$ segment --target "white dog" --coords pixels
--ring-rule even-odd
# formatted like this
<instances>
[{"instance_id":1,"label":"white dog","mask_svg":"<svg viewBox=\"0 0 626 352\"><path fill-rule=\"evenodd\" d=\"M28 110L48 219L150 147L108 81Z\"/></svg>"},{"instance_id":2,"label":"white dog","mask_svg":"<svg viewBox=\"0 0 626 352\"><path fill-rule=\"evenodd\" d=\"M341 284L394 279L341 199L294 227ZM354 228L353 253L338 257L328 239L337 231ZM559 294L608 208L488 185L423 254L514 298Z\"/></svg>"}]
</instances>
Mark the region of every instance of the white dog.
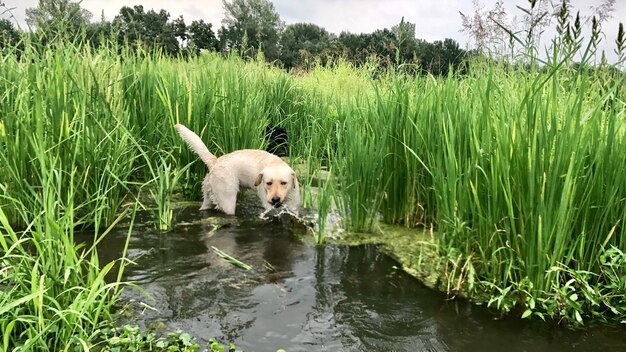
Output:
<instances>
[{"instance_id":1,"label":"white dog","mask_svg":"<svg viewBox=\"0 0 626 352\"><path fill-rule=\"evenodd\" d=\"M235 215L237 193L242 188L256 188L262 204L267 211L284 205L292 211L297 213L300 203L299 187L295 172L279 157L262 150L239 150L222 156L218 158L210 152L206 146L196 134L180 124L174 126L182 138L207 166L209 170L202 183L203 203L200 210L210 209L215 207L229 215Z\"/></svg>"}]
</instances>

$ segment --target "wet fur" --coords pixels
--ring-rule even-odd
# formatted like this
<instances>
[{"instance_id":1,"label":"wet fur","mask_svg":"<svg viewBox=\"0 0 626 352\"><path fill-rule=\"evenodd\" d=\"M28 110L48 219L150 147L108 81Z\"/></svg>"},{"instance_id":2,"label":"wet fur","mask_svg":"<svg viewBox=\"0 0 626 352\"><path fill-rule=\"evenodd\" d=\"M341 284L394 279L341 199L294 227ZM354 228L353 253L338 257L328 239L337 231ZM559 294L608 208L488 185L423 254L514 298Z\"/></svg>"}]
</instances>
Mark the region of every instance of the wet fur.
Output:
<instances>
[{"instance_id":1,"label":"wet fur","mask_svg":"<svg viewBox=\"0 0 626 352\"><path fill-rule=\"evenodd\" d=\"M235 151L217 158L208 149L199 137L193 132L180 124L174 126L182 138L207 166L209 170L202 183L203 203L200 210L216 208L229 215L235 215L237 193L242 188L255 188L263 207L267 210L271 209L278 205L285 206L297 213L300 204L299 187L295 172L282 159L277 156L262 150L252 150L248 149Z\"/></svg>"}]
</instances>

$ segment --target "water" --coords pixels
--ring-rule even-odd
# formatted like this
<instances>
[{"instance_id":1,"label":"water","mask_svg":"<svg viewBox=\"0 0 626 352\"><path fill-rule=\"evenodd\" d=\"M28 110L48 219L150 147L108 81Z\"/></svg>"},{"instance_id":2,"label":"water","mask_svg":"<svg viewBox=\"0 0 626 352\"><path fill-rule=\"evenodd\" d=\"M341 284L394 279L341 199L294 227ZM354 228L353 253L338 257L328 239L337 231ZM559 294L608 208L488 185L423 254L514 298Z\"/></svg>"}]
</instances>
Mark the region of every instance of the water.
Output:
<instances>
[{"instance_id":1,"label":"water","mask_svg":"<svg viewBox=\"0 0 626 352\"><path fill-rule=\"evenodd\" d=\"M177 225L172 231L165 233L156 232L145 218L146 224L135 226L128 255L137 263L126 268L125 279L136 282L152 296L152 301L136 290L125 288L123 300L136 310L122 322L169 331L181 330L191 333L202 345L212 336L223 342L234 342L240 351L273 351L282 347L289 352L310 351L621 351L626 350L626 334L623 329L594 328L575 332L516 319L496 320L486 309L460 301L447 301L444 295L429 289L396 267L396 263L373 246L347 247L330 245L318 247L293 234L289 226L281 221L261 221L252 216L225 217L213 212L201 212L193 208L184 208L177 216ZM110 234L100 249L102 260L112 260L120 255L127 231L120 229ZM215 254L212 245L254 267L248 271L229 264ZM215 216L226 225L216 231L213 225L196 221L210 216Z\"/></svg>"}]
</instances>

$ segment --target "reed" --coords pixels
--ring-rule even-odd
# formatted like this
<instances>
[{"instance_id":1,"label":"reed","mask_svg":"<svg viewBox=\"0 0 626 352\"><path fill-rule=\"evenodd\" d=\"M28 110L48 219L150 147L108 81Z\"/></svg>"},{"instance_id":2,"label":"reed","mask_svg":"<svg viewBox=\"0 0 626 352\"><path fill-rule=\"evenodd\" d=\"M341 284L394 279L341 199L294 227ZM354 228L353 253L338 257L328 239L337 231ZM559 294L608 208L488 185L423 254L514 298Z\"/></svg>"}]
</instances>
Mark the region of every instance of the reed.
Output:
<instances>
[{"instance_id":1,"label":"reed","mask_svg":"<svg viewBox=\"0 0 626 352\"><path fill-rule=\"evenodd\" d=\"M163 157L159 157L157 167L150 167L154 177L148 182L141 187L148 187L152 199L156 207L156 225L159 230L164 231L169 230L172 225L173 215L172 204L172 198L175 190L180 179L186 172L191 165L191 163L179 169L174 169L171 162Z\"/></svg>"},{"instance_id":2,"label":"reed","mask_svg":"<svg viewBox=\"0 0 626 352\"><path fill-rule=\"evenodd\" d=\"M432 223L434 219L433 213L427 213L428 207L432 207L436 204L433 194L429 191L432 186L430 171L426 164L429 150L437 145L430 145L433 135L424 129L424 118L431 116L434 93L438 83L433 79L412 80L402 75L393 73L388 79L390 83L376 97L376 120L386 122L375 124L388 129L384 140L379 141L384 144L385 152L382 167L382 179L386 181L381 209L385 222L395 224L403 224L410 227Z\"/></svg>"},{"instance_id":3,"label":"reed","mask_svg":"<svg viewBox=\"0 0 626 352\"><path fill-rule=\"evenodd\" d=\"M348 230L358 232L371 232L377 219L386 182L382 177L382 165L386 150L384 144L379 141L386 139L387 129L377 119L376 110L358 96L352 104L338 105L337 109L339 114L344 116L344 125L340 127L337 136L337 152L331 159L332 166L339 176L338 183L340 189L338 202Z\"/></svg>"},{"instance_id":4,"label":"reed","mask_svg":"<svg viewBox=\"0 0 626 352\"><path fill-rule=\"evenodd\" d=\"M436 202L436 222L445 254L457 249L473 260L483 278L499 287L528 282L528 295L550 297L558 287L561 280L551 268L563 265L573 270L599 272L600 264L597 259L610 245L625 249L619 232L623 233L625 180L614 174L626 160L619 150L624 147L623 123L615 110L603 108L604 100L596 93L603 90L598 84L606 78L600 71L592 75L584 70L573 72L556 64L545 72L524 72L492 66L462 81L448 79L439 87L440 109L431 112L439 121L426 120L424 126L414 127L435 134L431 145L424 146L429 150L428 168L432 176ZM617 90L625 84L623 76L616 80L610 90ZM421 164L422 159L416 157L415 163Z\"/></svg>"},{"instance_id":5,"label":"reed","mask_svg":"<svg viewBox=\"0 0 626 352\"><path fill-rule=\"evenodd\" d=\"M100 226L100 222L108 223L115 217L126 191L119 181L128 178L133 170L134 151L128 147L127 121L120 90L116 84L119 79L119 63L112 59L111 53L105 51L94 53L70 46L41 54L30 52L27 59L9 55L3 59L7 64L0 68L2 77L11 77L11 80L2 80L5 93L1 97L0 113L2 117L3 133L0 137L0 177L7 196L19 200L33 216L39 213L39 205L31 195L42 192L43 179L51 180L47 172L56 173L57 181L45 185L53 188L60 204L74 203L77 225ZM12 224L24 219L7 206L3 207ZM100 69L97 63L108 58L110 65ZM72 193L65 192L70 181ZM34 63L29 60L36 55L40 55Z\"/></svg>"},{"instance_id":6,"label":"reed","mask_svg":"<svg viewBox=\"0 0 626 352\"><path fill-rule=\"evenodd\" d=\"M241 268L245 270L249 270L253 267L241 261L225 252L224 252L218 248L212 246L213 251L221 258L225 261L233 265Z\"/></svg>"},{"instance_id":7,"label":"reed","mask_svg":"<svg viewBox=\"0 0 626 352\"><path fill-rule=\"evenodd\" d=\"M30 350L53 351L81 349L86 350L93 344L97 330L110 324L112 307L118 297L126 252L120 253L120 260L107 263L99 263L96 245L104 239L110 228L94 236L94 245L87 247L74 241L75 216L73 204L66 204L61 215L56 209L58 196L53 187L46 187L36 198L44 212L31 220L29 211L24 205L13 199L3 199L13 206L27 224L24 230L18 231L13 228L6 213L0 207L0 247L2 251L0 258L0 286L2 290L0 297L0 332L2 336L1 346L4 351L17 349ZM116 264L118 272L117 279L106 282L105 277L113 272ZM55 173L49 171L50 183L58 182ZM126 216L127 212L122 212L113 225ZM134 217L134 212L130 224L131 229ZM71 185L67 192L72 192Z\"/></svg>"},{"instance_id":8,"label":"reed","mask_svg":"<svg viewBox=\"0 0 626 352\"><path fill-rule=\"evenodd\" d=\"M122 202L139 198L135 190L150 186L156 201L159 227L171 226L170 197L179 189L196 200L207 168L182 142L172 126L179 121L198 133L216 156L242 148L263 148L265 127L270 123L288 129L290 162L306 171L298 175L303 188L305 205L319 210L317 241L325 240L325 219L336 206L348 231L375 232L377 221L436 229L437 246L446 263L462 263L455 281L471 272L477 285L508 307L520 304L534 313L558 316L565 292L589 292L572 286L569 279L585 277L589 286L605 294L612 283L619 282L619 253L626 252L625 231L626 167L624 109L626 82L623 73L611 68L570 64L580 46L557 48L548 61L519 67L491 62L472 62L466 76L409 76L397 71L377 72L367 65L359 69L341 61L296 77L262 63L210 54L175 59L117 47L94 49L72 45L57 45L53 51L25 45L21 56L7 48L0 55L0 211L2 215L3 263L0 267L4 307L30 307L26 318L17 318L13 309L0 309L3 320L0 325L12 346L25 335L38 342L36 333L64 330L55 341L85 341L110 308L100 299L114 287L75 278L64 290L50 289L67 275L74 277L85 264L91 281L103 274L93 256L82 258L72 239L73 228L88 228L99 234L118 218ZM69 288L89 301L87 319L43 314L41 301L63 313L74 304L64 298L45 299L62 295ZM590 297L575 310L584 319L600 311L613 318L626 310L612 302L599 307ZM316 197L308 190L321 168L332 171ZM42 260L30 254L32 250L41 251Z\"/></svg>"}]
</instances>

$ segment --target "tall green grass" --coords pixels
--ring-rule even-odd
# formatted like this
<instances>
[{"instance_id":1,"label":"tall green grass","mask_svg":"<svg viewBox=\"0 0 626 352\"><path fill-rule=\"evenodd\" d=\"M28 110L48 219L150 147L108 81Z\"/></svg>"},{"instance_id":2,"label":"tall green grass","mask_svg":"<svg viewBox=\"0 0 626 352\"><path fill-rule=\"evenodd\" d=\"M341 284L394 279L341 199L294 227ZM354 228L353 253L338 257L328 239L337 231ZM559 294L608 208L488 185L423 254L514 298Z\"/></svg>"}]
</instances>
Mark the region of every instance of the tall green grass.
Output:
<instances>
[{"instance_id":1,"label":"tall green grass","mask_svg":"<svg viewBox=\"0 0 626 352\"><path fill-rule=\"evenodd\" d=\"M124 112L121 87L115 84L120 78L119 62L111 59L111 54L107 52L92 53L88 51L69 46L55 51L29 52L19 61L15 55L4 55L2 60L0 88L4 93L0 98L0 113L3 129L0 138L0 179L6 195L21 202L32 217L40 214L42 205L35 200L37 195L49 191L54 193L57 206L47 208L61 217L65 207L73 205L78 225L93 225L97 227L114 219L126 191L119 181L128 178L133 170L134 153L128 142L128 115ZM0 203L12 224L23 222L24 218L1 199Z\"/></svg>"},{"instance_id":2,"label":"tall green grass","mask_svg":"<svg viewBox=\"0 0 626 352\"><path fill-rule=\"evenodd\" d=\"M381 216L385 221L409 226L434 225L437 230L441 254L458 262L459 254L465 269L478 274L479 287L492 295L497 302L509 302L499 308L508 309L518 304L526 309L524 314L551 315L579 323L590 316L621 320L626 306L609 304L600 292L615 285L601 260L609 249L624 252L624 224L626 213L626 179L620 176L625 165L624 75L609 67L572 66L570 53L557 52L542 68L523 68L504 65L475 63L469 75L462 77L406 77L396 74L379 77L369 93L355 93L351 101L336 98L330 109L337 111L337 134L333 168L346 225L352 231L372 231L376 218ZM584 275L588 280L587 286L573 289L570 280Z\"/></svg>"},{"instance_id":3,"label":"tall green grass","mask_svg":"<svg viewBox=\"0 0 626 352\"><path fill-rule=\"evenodd\" d=\"M124 268L126 251L130 234L119 260L108 263L99 263L96 246L105 239L108 230L95 234L93 244L89 247L75 242L74 233L76 215L72 204L64 204L62 212L58 211L60 196L52 184L59 182L59 174L51 169L44 169L42 174L46 182L41 192L32 198L41 205L42 213L32 219L27 207L14 199L3 198L23 219L27 226L22 230L15 230L5 212L0 207L0 332L2 336L0 347L2 351L19 350L58 351L81 350L87 351L99 339L98 330L111 324L111 311L120 292L121 278ZM106 281L105 276L114 274L117 269L116 279ZM124 218L127 212L122 212L112 224ZM71 184L67 189L71 198L73 190Z\"/></svg>"},{"instance_id":4,"label":"tall green grass","mask_svg":"<svg viewBox=\"0 0 626 352\"><path fill-rule=\"evenodd\" d=\"M323 242L327 213L337 208L348 231L365 232L378 231L377 222L434 227L439 250L446 263L462 262L480 284L505 309L519 303L531 313L573 317L601 312L610 319L626 312L626 307L601 298L621 290L609 288L619 280L620 253L625 252L626 178L622 176L626 163L624 107L626 88L624 74L610 69L571 65L571 53L558 54L543 66L522 67L474 62L466 76L411 76L392 71L375 75L371 67L356 68L343 61L296 77L261 63L209 54L186 58L170 58L112 47L95 50L69 45L36 50L26 44L23 56L5 49L0 56L0 174L3 259L1 281L11 294L0 297L8 307L32 305L28 320L1 309L1 326L11 345L42 342L36 333L62 330L63 341L89 341L89 334L111 310L104 298L111 288L102 282L92 285L103 271L71 243L74 227L90 228L99 234L119 217L121 203L138 198L140 189L153 195L159 228L171 226L170 197L180 189L190 199L200 199L200 184L207 168L182 142L172 126L181 122L200 135L211 151L218 155L242 148L263 148L265 127L270 123L288 129L291 163L298 166L306 206L320 210L318 241ZM94 286L98 288L81 321L68 319L74 326L64 325L66 319L40 313L42 288L52 287L68 274L69 281L62 291L44 291L54 297ZM312 197L315 176L320 168L333 171ZM72 303L60 297L54 309L64 312ZM33 247L45 254L46 264L30 251ZM590 286L603 294L584 296ZM49 239L59 251L44 248ZM572 292L583 298L571 303ZM88 271L77 271L89 262Z\"/></svg>"},{"instance_id":5,"label":"tall green grass","mask_svg":"<svg viewBox=\"0 0 626 352\"><path fill-rule=\"evenodd\" d=\"M620 149L624 147L623 120L615 110L604 110L597 79L602 77L595 77L582 70L574 72L554 66L545 73L528 73L489 66L482 77L468 77L470 88L460 102L447 92L461 92L456 82L449 81L441 88L447 99L441 123L432 131L441 136L443 149L432 156L431 165L436 193L440 195L437 210L438 223L444 245L461 249L480 258L481 272L500 286L529 279L533 292L548 292L554 288L555 278L550 268L562 264L572 269L598 272L600 255L610 244L625 249L619 232L623 233L625 180L618 175L626 160ZM625 84L622 77L616 80L615 85Z\"/></svg>"}]
</instances>

